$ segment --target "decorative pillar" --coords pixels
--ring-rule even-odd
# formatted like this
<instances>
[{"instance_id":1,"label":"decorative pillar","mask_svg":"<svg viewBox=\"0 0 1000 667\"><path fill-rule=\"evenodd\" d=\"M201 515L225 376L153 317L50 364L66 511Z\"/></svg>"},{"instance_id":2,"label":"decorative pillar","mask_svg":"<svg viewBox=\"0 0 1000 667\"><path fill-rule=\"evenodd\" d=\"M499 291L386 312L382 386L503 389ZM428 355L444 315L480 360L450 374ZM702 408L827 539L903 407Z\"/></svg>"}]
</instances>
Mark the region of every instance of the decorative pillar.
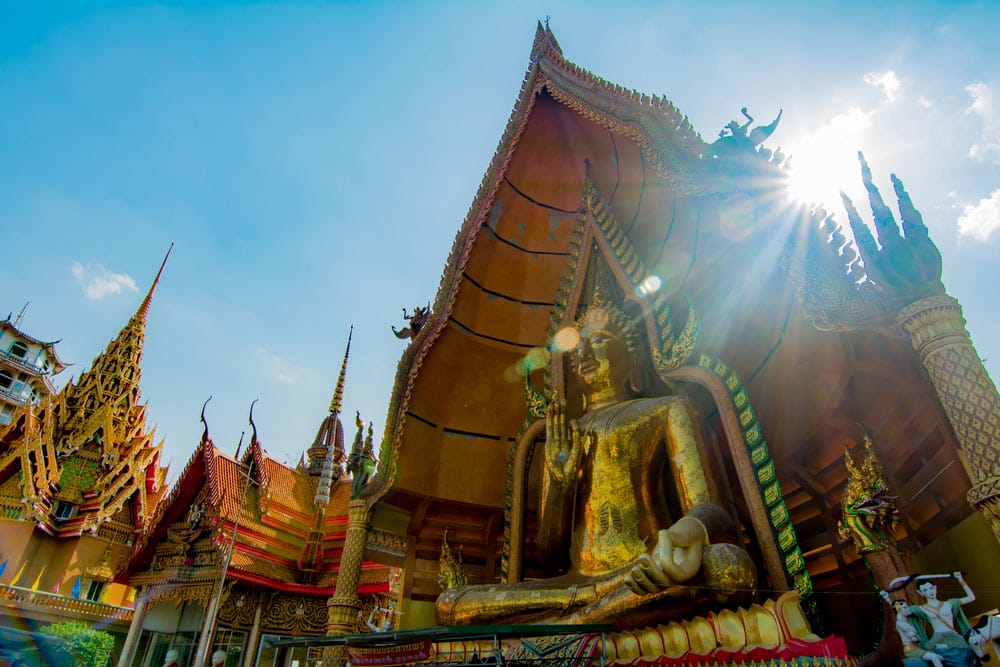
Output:
<instances>
[{"instance_id":1,"label":"decorative pillar","mask_svg":"<svg viewBox=\"0 0 1000 667\"><path fill-rule=\"evenodd\" d=\"M135 606L131 623L117 664L123 667L127 667L132 664L137 650L140 637L151 594L151 586L142 587L135 599Z\"/></svg>"},{"instance_id":2,"label":"decorative pillar","mask_svg":"<svg viewBox=\"0 0 1000 667\"><path fill-rule=\"evenodd\" d=\"M225 575L223 570L223 577L211 588L212 596L207 602L205 617L194 657L191 663L193 667L204 667L208 665L217 625L219 608L228 594L225 585ZM228 566L228 557L226 563Z\"/></svg>"},{"instance_id":3,"label":"decorative pillar","mask_svg":"<svg viewBox=\"0 0 1000 667\"><path fill-rule=\"evenodd\" d=\"M351 501L349 507L349 521L334 595L328 600L328 634L346 634L353 630L360 607L360 601L357 594L368 528L371 518L371 510L366 499L359 498Z\"/></svg>"},{"instance_id":4,"label":"decorative pillar","mask_svg":"<svg viewBox=\"0 0 1000 667\"><path fill-rule=\"evenodd\" d=\"M929 375L958 440L962 459L972 484L967 496L972 507L982 512L989 522L996 536L1000 540L1000 395L972 344L958 300L945 295L921 299L904 308L897 317L897 323L910 334L911 341Z\"/></svg>"},{"instance_id":5,"label":"decorative pillar","mask_svg":"<svg viewBox=\"0 0 1000 667\"><path fill-rule=\"evenodd\" d=\"M254 667L258 650L258 646L260 634L260 625L262 614L263 600L263 596L261 593L257 598L256 608L252 625L247 641L242 663L242 667Z\"/></svg>"}]
</instances>

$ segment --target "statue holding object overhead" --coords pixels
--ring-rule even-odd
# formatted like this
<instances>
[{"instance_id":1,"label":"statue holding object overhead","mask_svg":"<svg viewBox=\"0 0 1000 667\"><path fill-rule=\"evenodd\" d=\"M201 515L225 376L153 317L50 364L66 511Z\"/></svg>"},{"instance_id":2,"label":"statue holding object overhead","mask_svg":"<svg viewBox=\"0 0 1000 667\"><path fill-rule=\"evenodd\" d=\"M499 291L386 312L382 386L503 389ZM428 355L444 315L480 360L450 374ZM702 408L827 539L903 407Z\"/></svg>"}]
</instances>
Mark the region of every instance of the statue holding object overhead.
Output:
<instances>
[{"instance_id":1,"label":"statue holding object overhead","mask_svg":"<svg viewBox=\"0 0 1000 667\"><path fill-rule=\"evenodd\" d=\"M679 396L643 397L635 327L625 313L598 294L575 323L580 342L570 354L570 364L585 394L584 414L573 420L564 401L552 401L547 408L537 544L547 566L564 572L548 579L495 585L466 585L446 589L436 601L437 622L444 624L508 622L609 623L633 626L689 611L707 600L724 601L734 590L753 591L756 571L746 551L736 545L736 527L731 515L723 508L711 458L704 444L701 420L692 402Z\"/></svg>"},{"instance_id":2,"label":"statue holding object overhead","mask_svg":"<svg viewBox=\"0 0 1000 667\"><path fill-rule=\"evenodd\" d=\"M987 649L986 643L993 639L993 617L986 617L984 631L977 630L971 626L961 606L975 601L975 596L960 571L949 575L933 575L905 578L899 590L916 578L918 592L925 598L924 604L907 606L902 600L896 600L893 604L897 614L897 628L904 643L904 658L921 658L939 667L974 667L980 664ZM961 585L965 595L961 598L938 599L938 590L934 580L951 576ZM883 598L888 598L888 592L882 591Z\"/></svg>"}]
</instances>

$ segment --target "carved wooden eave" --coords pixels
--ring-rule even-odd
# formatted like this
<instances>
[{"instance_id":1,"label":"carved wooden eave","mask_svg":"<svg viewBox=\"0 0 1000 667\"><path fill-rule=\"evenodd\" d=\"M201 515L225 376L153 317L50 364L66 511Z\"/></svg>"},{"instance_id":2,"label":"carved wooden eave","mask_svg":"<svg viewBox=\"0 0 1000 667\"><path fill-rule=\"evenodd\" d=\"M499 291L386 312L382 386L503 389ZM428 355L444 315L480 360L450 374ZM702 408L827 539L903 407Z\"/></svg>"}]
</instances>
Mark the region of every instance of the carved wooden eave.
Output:
<instances>
[{"instance_id":1,"label":"carved wooden eave","mask_svg":"<svg viewBox=\"0 0 1000 667\"><path fill-rule=\"evenodd\" d=\"M522 88L499 145L451 249L428 322L406 348L398 365L376 476L364 494L375 506L376 527L399 526L398 513L405 517L412 577L402 588L417 599L432 599L438 592L435 569L445 528L453 547L462 549L471 581L492 581L499 569L511 449L527 419L522 361L531 350L546 346L563 279L572 267L574 233L581 227L584 185L591 182L648 270L661 277L667 295L695 304L702 334L697 351L725 363L743 383L770 448L787 506L817 587L832 587L865 573L863 564L838 537L836 527L845 476L843 448L856 440L856 422L862 422L887 463L886 478L903 500L903 539L925 545L971 512L963 497L969 483L956 452L954 436L909 344L880 331L824 332L812 327L781 259L808 244L807 227L818 221L783 198L779 168L751 148L735 163L713 158L710 148L671 103L620 88L568 62L549 30L539 25ZM715 408L701 396L713 430L722 437ZM532 570L531 528L526 533L526 568ZM531 378L537 390L544 389L540 370Z\"/></svg>"}]
</instances>

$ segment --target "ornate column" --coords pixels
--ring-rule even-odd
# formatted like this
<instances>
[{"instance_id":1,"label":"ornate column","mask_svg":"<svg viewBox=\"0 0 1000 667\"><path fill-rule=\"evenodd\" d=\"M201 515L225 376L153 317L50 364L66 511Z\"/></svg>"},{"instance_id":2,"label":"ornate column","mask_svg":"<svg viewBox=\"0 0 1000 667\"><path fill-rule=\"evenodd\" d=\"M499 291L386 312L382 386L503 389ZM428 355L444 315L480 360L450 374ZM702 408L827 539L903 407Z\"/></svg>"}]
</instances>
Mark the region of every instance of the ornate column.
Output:
<instances>
[{"instance_id":1,"label":"ornate column","mask_svg":"<svg viewBox=\"0 0 1000 667\"><path fill-rule=\"evenodd\" d=\"M952 297L944 295L921 299L902 309L897 318L897 323L910 334L911 341L929 375L959 442L963 460L972 483L967 497L972 506L983 513L1000 540L1000 396L972 343L966 328L960 304Z\"/></svg>"},{"instance_id":2,"label":"ornate column","mask_svg":"<svg viewBox=\"0 0 1000 667\"><path fill-rule=\"evenodd\" d=\"M357 595L368 527L371 519L371 510L366 499L358 498L351 501L349 507L349 521L334 595L328 600L328 634L347 634L354 628L360 606L360 601Z\"/></svg>"},{"instance_id":3,"label":"ornate column","mask_svg":"<svg viewBox=\"0 0 1000 667\"><path fill-rule=\"evenodd\" d=\"M132 664L137 650L140 637L151 594L151 586L144 586L138 593L131 623L117 664L126 667Z\"/></svg>"}]
</instances>

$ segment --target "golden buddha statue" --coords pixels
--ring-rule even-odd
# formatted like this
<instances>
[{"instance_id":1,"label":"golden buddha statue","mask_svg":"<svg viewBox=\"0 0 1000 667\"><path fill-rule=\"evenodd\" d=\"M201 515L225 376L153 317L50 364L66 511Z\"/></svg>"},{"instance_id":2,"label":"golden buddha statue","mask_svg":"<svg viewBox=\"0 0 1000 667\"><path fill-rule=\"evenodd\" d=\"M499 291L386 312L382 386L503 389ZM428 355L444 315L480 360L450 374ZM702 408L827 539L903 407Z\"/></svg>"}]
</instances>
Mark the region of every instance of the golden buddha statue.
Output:
<instances>
[{"instance_id":1,"label":"golden buddha statue","mask_svg":"<svg viewBox=\"0 0 1000 667\"><path fill-rule=\"evenodd\" d=\"M503 584L458 586L444 591L436 602L437 622L444 624L506 622L613 623L620 627L637 627L690 612L708 602L723 602L736 590L751 595L755 582L755 568L746 551L736 545L736 528L732 516L724 509L712 470L718 467L704 444L701 419L692 401L680 396L641 397L635 331L627 316L615 306L595 299L576 322L579 342L570 354L570 364L586 397L582 416L570 419L565 401L552 401L547 408L537 544L545 565L565 573L548 579Z\"/></svg>"}]
</instances>

